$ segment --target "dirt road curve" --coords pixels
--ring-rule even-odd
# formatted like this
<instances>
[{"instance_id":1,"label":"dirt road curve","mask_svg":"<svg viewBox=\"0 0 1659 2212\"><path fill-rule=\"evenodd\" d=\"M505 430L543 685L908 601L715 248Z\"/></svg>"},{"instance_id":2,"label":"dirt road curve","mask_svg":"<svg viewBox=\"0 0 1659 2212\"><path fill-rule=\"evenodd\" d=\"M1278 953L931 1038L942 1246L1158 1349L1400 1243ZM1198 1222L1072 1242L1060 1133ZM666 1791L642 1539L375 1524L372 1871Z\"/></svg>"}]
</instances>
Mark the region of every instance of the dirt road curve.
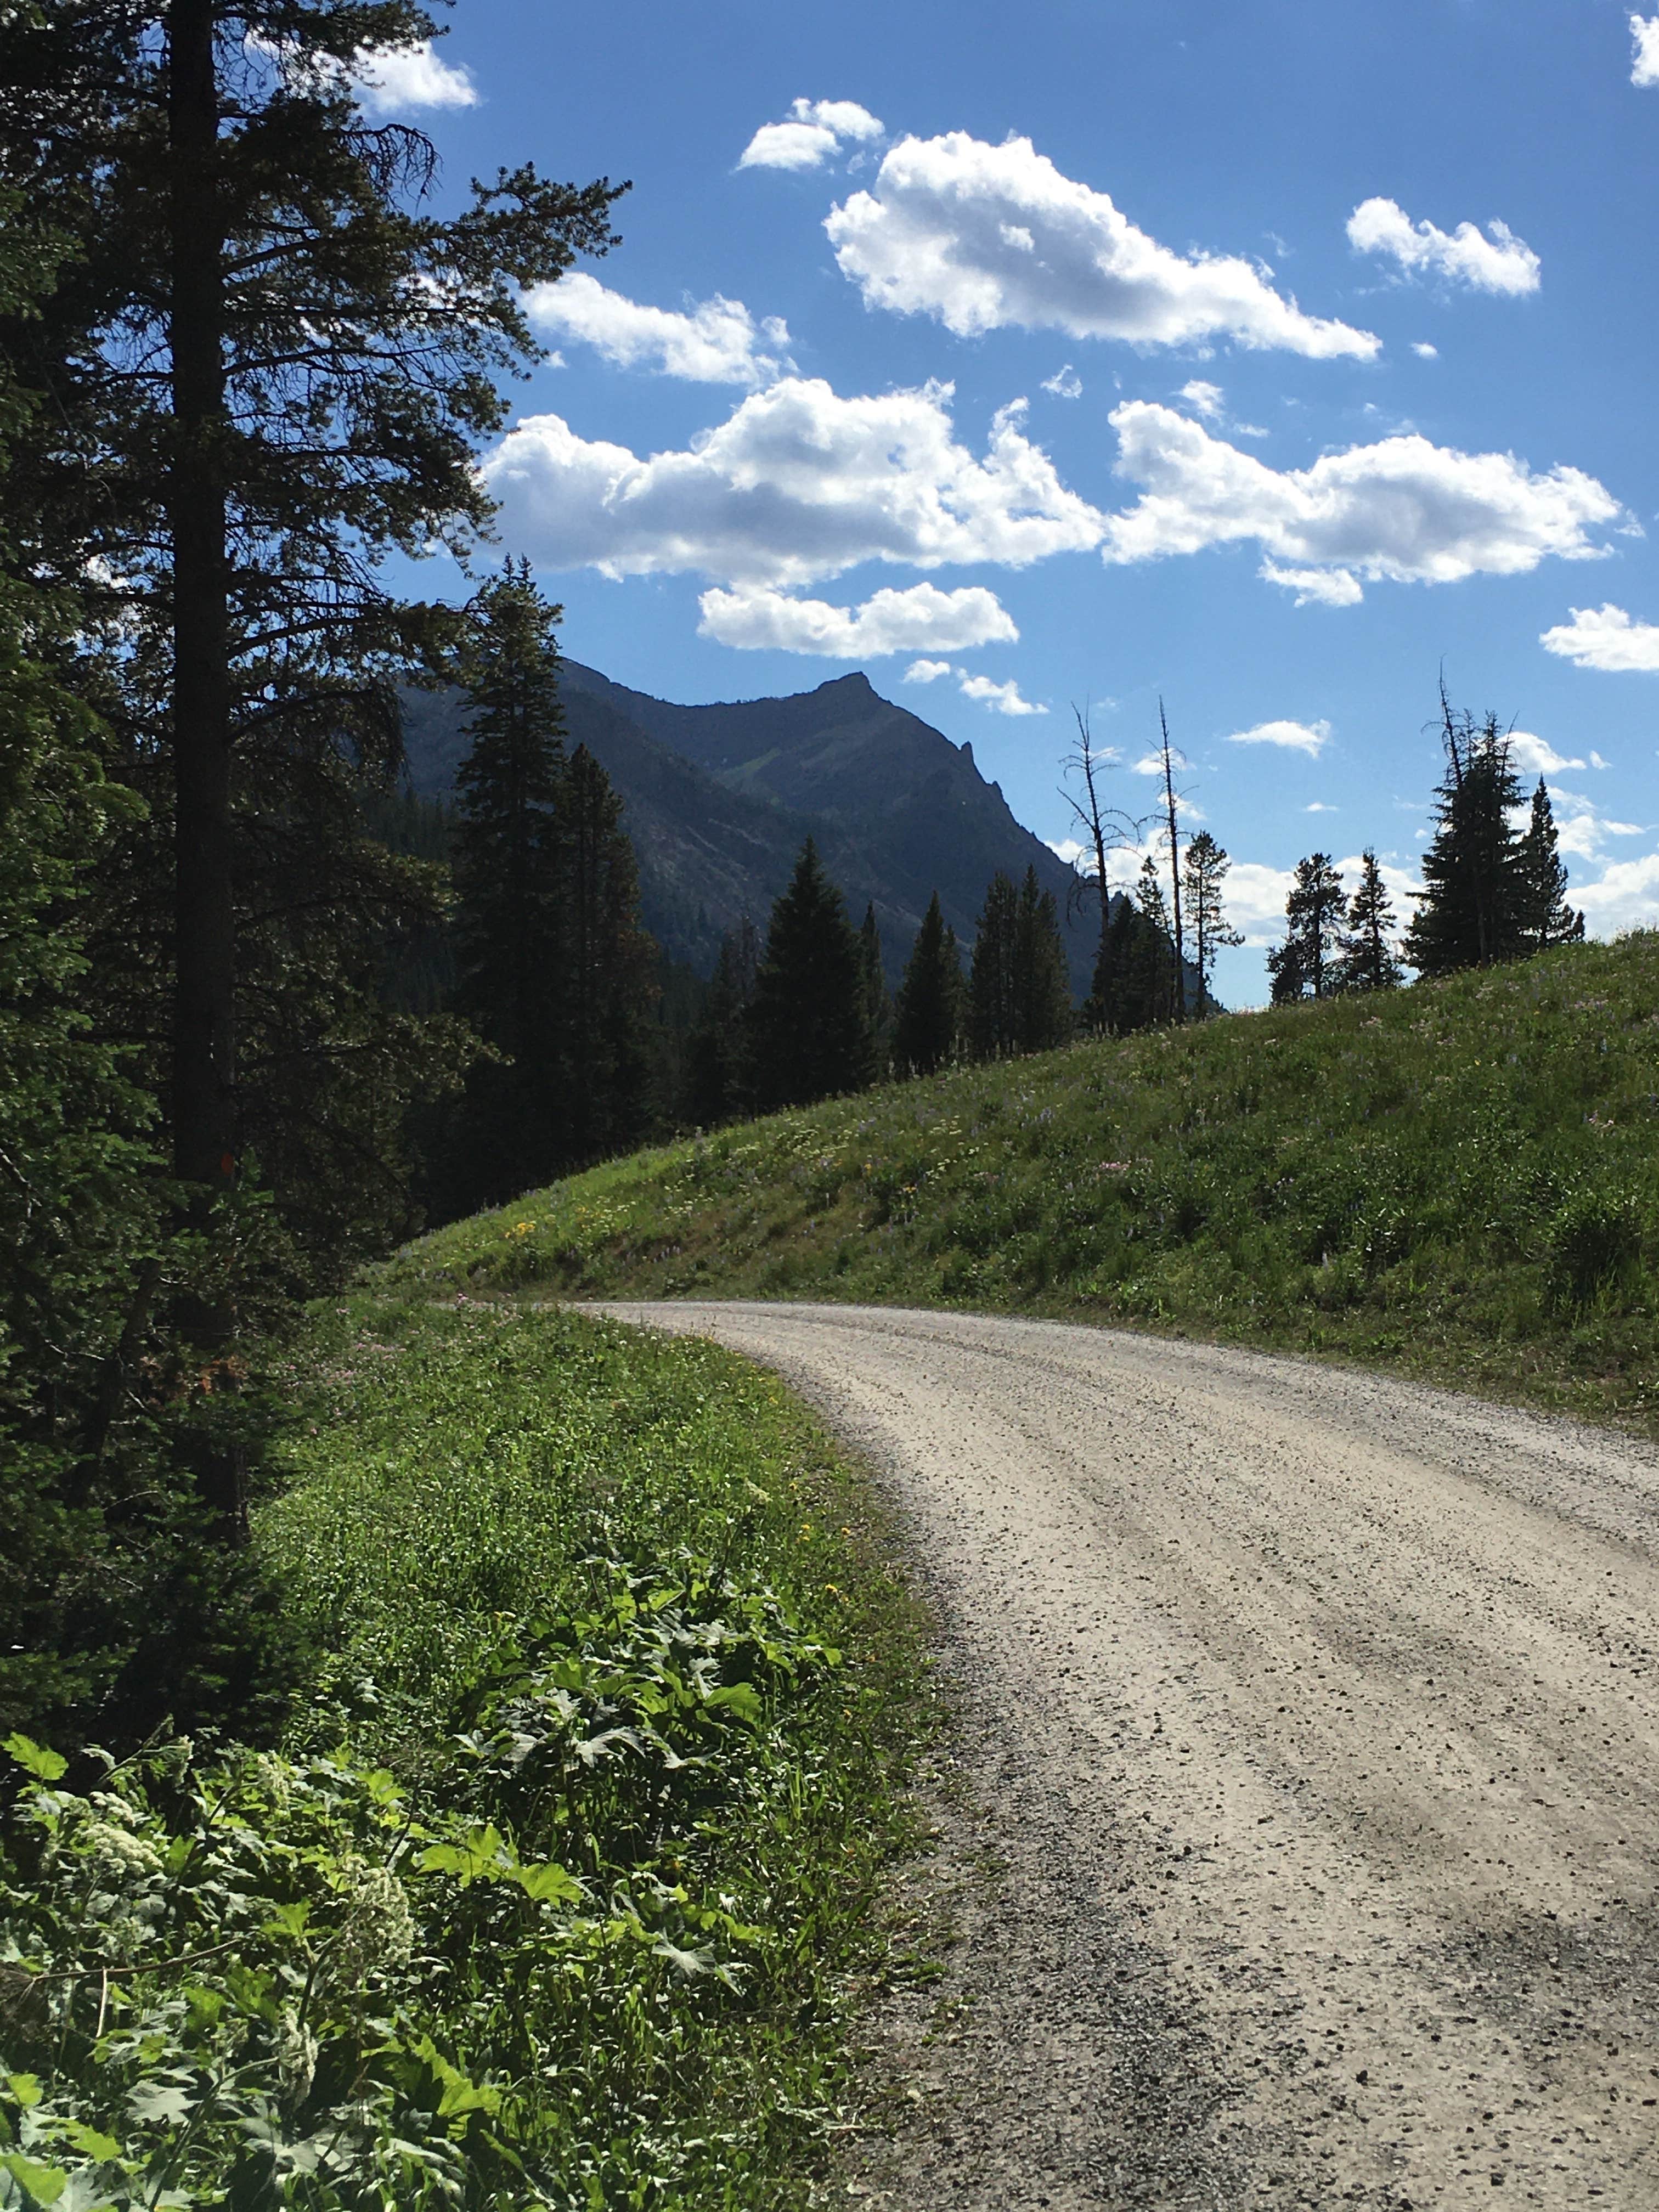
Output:
<instances>
[{"instance_id":1,"label":"dirt road curve","mask_svg":"<svg viewBox=\"0 0 1659 2212\"><path fill-rule=\"evenodd\" d=\"M877 2159L848 2189L920 2212L1012 2212L1012 2207L1573 2204L1659 2212L1659 1454L1607 1435L1325 1367L1060 1325L890 1310L708 1304L613 1309L663 1328L710 1335L780 1370L886 1471L944 1609L968 1695L969 1783L1004 1884L971 1922L934 2040L915 2043L922 2098L890 2171Z\"/></svg>"}]
</instances>

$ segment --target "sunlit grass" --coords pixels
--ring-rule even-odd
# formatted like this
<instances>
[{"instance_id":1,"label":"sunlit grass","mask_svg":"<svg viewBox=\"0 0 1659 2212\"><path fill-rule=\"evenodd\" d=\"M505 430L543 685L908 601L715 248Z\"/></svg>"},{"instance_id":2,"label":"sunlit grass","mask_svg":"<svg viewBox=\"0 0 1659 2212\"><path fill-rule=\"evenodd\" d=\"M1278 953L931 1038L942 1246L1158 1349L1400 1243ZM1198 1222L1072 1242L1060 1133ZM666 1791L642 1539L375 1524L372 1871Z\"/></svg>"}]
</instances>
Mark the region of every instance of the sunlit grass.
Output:
<instances>
[{"instance_id":1,"label":"sunlit grass","mask_svg":"<svg viewBox=\"0 0 1659 2212\"><path fill-rule=\"evenodd\" d=\"M752 1296L898 1302L1054 1313L1364 1360L1654 1431L1659 1198L1659 936L1647 933L1406 992L1251 1015L895 1085L610 1164L423 1240L388 1263L386 1282L442 1296Z\"/></svg>"}]
</instances>

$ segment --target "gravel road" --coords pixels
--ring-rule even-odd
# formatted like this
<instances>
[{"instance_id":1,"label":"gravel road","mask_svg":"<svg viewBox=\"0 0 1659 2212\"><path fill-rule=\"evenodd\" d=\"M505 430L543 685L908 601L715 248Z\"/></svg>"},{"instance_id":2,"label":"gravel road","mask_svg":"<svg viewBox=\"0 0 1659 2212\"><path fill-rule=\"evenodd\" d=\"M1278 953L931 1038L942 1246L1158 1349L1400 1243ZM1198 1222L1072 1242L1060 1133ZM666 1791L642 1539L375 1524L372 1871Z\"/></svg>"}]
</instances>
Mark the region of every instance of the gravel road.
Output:
<instances>
[{"instance_id":1,"label":"gravel road","mask_svg":"<svg viewBox=\"0 0 1659 2212\"><path fill-rule=\"evenodd\" d=\"M1130 2204L1188 2207L1601 2205L1625 2212L1659 2209L1659 1453L1608 1434L1328 1367L1073 1326L891 1310L679 1303L610 1309L659 1328L711 1336L779 1370L884 1473L942 1611L967 1712L963 1793L944 1822L962 1887L964 1940L946 1980L890 2021L915 2084L896 2146L854 2161L849 2193L930 2212ZM971 1872L982 1850L999 1868L988 1885Z\"/></svg>"}]
</instances>

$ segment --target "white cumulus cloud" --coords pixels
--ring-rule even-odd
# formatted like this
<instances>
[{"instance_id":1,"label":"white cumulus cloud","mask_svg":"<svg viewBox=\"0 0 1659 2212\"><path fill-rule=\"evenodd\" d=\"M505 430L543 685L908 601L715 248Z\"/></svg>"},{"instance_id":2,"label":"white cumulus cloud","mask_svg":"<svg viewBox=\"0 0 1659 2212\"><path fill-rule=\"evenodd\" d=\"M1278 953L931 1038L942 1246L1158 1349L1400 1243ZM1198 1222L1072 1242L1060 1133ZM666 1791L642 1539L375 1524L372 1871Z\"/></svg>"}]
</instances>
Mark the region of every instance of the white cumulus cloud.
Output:
<instances>
[{"instance_id":1,"label":"white cumulus cloud","mask_svg":"<svg viewBox=\"0 0 1659 2212\"><path fill-rule=\"evenodd\" d=\"M1042 715L1049 712L1046 705L1027 701L1020 695L1017 683L1012 679L1000 684L984 675L969 675L959 672L959 690L963 696L1001 714L1014 716Z\"/></svg>"},{"instance_id":2,"label":"white cumulus cloud","mask_svg":"<svg viewBox=\"0 0 1659 2212\"><path fill-rule=\"evenodd\" d=\"M533 325L548 335L584 341L618 367L645 367L688 380L757 386L770 382L790 366L785 356L759 350L760 340L781 350L790 339L785 323L769 317L758 325L744 304L718 295L681 313L641 304L606 288L586 272L576 271L556 282L537 285L526 295L525 306Z\"/></svg>"},{"instance_id":3,"label":"white cumulus cloud","mask_svg":"<svg viewBox=\"0 0 1659 2212\"><path fill-rule=\"evenodd\" d=\"M1464 221L1449 234L1425 219L1414 223L1395 200L1374 197L1357 206L1346 226L1346 236L1356 251L1379 254L1392 259L1403 275L1428 274L1489 293L1519 296L1539 289L1540 265L1538 256L1501 221L1490 221L1486 237L1472 222Z\"/></svg>"},{"instance_id":4,"label":"white cumulus cloud","mask_svg":"<svg viewBox=\"0 0 1659 2212\"><path fill-rule=\"evenodd\" d=\"M982 459L955 437L948 385L843 399L821 380L785 379L744 399L727 420L683 448L641 458L623 446L581 439L556 414L526 417L493 450L482 471L513 541L539 564L556 569L592 566L610 575L696 572L719 581L796 586L833 576L867 559L926 568L988 562L1012 568L1100 543L1106 518L1061 483L1049 458L1024 437L1015 409L999 412Z\"/></svg>"},{"instance_id":5,"label":"white cumulus cloud","mask_svg":"<svg viewBox=\"0 0 1659 2212\"><path fill-rule=\"evenodd\" d=\"M1352 605L1363 600L1363 589L1358 580L1346 568L1317 569L1282 566L1265 558L1257 571L1263 580L1294 592L1296 606L1316 604L1335 606Z\"/></svg>"},{"instance_id":6,"label":"white cumulus cloud","mask_svg":"<svg viewBox=\"0 0 1659 2212\"><path fill-rule=\"evenodd\" d=\"M908 137L885 154L872 190L854 194L824 223L843 273L860 286L867 306L932 315L961 336L1009 326L1059 329L1074 337L1121 339L1140 346L1196 344L1226 337L1248 348L1279 348L1313 357L1375 357L1380 343L1373 335L1306 315L1243 258L1176 253L1136 228L1108 196L1064 175L1023 137L994 146L959 131L925 141Z\"/></svg>"},{"instance_id":7,"label":"white cumulus cloud","mask_svg":"<svg viewBox=\"0 0 1659 2212\"><path fill-rule=\"evenodd\" d=\"M1571 621L1541 633L1540 641L1548 652L1572 661L1578 667L1612 672L1659 672L1659 625L1636 621L1616 605L1604 604L1599 610L1570 609Z\"/></svg>"},{"instance_id":8,"label":"white cumulus cloud","mask_svg":"<svg viewBox=\"0 0 1659 2212\"><path fill-rule=\"evenodd\" d=\"M760 167L796 170L818 167L838 153L843 138L860 142L880 137L884 128L881 122L856 102L800 100L793 100L789 119L764 125L756 131L739 160L739 167Z\"/></svg>"},{"instance_id":9,"label":"white cumulus cloud","mask_svg":"<svg viewBox=\"0 0 1659 2212\"><path fill-rule=\"evenodd\" d=\"M1331 736L1330 724L1322 719L1308 724L1289 718L1264 721L1246 729L1230 733L1227 742L1243 744L1266 744L1283 749L1301 750L1316 758Z\"/></svg>"},{"instance_id":10,"label":"white cumulus cloud","mask_svg":"<svg viewBox=\"0 0 1659 2212\"><path fill-rule=\"evenodd\" d=\"M1410 433L1320 458L1306 469L1280 472L1210 434L1201 424L1154 402L1130 402L1109 417L1121 440L1116 473L1146 488L1136 506L1109 519L1103 556L1109 563L1132 562L1252 539L1264 549L1263 574L1310 596L1348 604L1359 596L1358 579L1449 583L1476 574L1525 574L1547 556L1586 559L1602 551L1586 535L1589 526L1614 521L1623 510L1596 479L1565 465L1536 474L1510 454L1465 454Z\"/></svg>"},{"instance_id":11,"label":"white cumulus cloud","mask_svg":"<svg viewBox=\"0 0 1659 2212\"><path fill-rule=\"evenodd\" d=\"M1041 388L1061 398L1074 399L1081 396L1083 389L1082 380L1073 368L1070 363L1066 363L1051 377L1043 380Z\"/></svg>"},{"instance_id":12,"label":"white cumulus cloud","mask_svg":"<svg viewBox=\"0 0 1659 2212\"><path fill-rule=\"evenodd\" d=\"M1633 44L1631 72L1631 82L1640 88L1659 85L1659 15L1649 19L1632 13L1629 21Z\"/></svg>"},{"instance_id":13,"label":"white cumulus cloud","mask_svg":"<svg viewBox=\"0 0 1659 2212\"><path fill-rule=\"evenodd\" d=\"M951 663L946 660L923 658L915 660L905 672L902 680L908 684L930 684L954 673Z\"/></svg>"},{"instance_id":14,"label":"white cumulus cloud","mask_svg":"<svg viewBox=\"0 0 1659 2212\"><path fill-rule=\"evenodd\" d=\"M1659 927L1659 851L1637 859L1607 864L1598 880L1591 884L1569 883L1569 901L1585 913L1587 929L1592 936L1607 939L1626 929Z\"/></svg>"},{"instance_id":15,"label":"white cumulus cloud","mask_svg":"<svg viewBox=\"0 0 1659 2212\"><path fill-rule=\"evenodd\" d=\"M1530 732L1510 731L1508 738L1511 763L1519 774L1548 775L1565 770L1580 770L1587 765L1584 758L1563 757L1547 741Z\"/></svg>"},{"instance_id":16,"label":"white cumulus cloud","mask_svg":"<svg viewBox=\"0 0 1659 2212\"><path fill-rule=\"evenodd\" d=\"M700 598L700 633L730 647L744 649L772 649L842 659L876 657L902 652L951 651L1018 639L1018 627L991 591L976 586L947 592L927 581L904 589L883 588L858 607L839 607L821 600L795 599L765 586L709 590ZM949 673L949 662L923 664Z\"/></svg>"},{"instance_id":17,"label":"white cumulus cloud","mask_svg":"<svg viewBox=\"0 0 1659 2212\"><path fill-rule=\"evenodd\" d=\"M1412 352L1419 357L1426 360L1431 360L1438 358L1438 349L1433 343L1425 342L1413 342L1411 348Z\"/></svg>"},{"instance_id":18,"label":"white cumulus cloud","mask_svg":"<svg viewBox=\"0 0 1659 2212\"><path fill-rule=\"evenodd\" d=\"M1193 411L1205 419L1213 419L1222 414L1224 394L1220 387L1210 381L1194 379L1184 385L1177 396L1186 400Z\"/></svg>"},{"instance_id":19,"label":"white cumulus cloud","mask_svg":"<svg viewBox=\"0 0 1659 2212\"><path fill-rule=\"evenodd\" d=\"M467 69L445 63L437 54L429 38L411 46L360 50L352 65L351 76L362 106L373 116L416 110L471 107L479 103L480 95Z\"/></svg>"}]
</instances>

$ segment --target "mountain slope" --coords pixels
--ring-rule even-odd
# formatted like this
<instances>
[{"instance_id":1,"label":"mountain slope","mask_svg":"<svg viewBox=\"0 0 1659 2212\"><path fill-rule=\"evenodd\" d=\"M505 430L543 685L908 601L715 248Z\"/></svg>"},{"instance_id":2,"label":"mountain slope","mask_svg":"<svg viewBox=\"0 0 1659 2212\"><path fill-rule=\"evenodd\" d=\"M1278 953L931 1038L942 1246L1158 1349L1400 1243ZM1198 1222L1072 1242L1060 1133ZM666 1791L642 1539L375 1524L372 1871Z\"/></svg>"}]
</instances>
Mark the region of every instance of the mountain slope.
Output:
<instances>
[{"instance_id":1,"label":"mountain slope","mask_svg":"<svg viewBox=\"0 0 1659 2212\"><path fill-rule=\"evenodd\" d=\"M933 890L963 945L970 944L987 883L999 867L1018 878L1031 866L1063 908L1073 878L1064 862L1012 816L998 787L980 775L970 754L908 711L881 699L860 674L786 698L685 708L633 691L575 662L565 662L564 698L571 742L586 744L617 785L640 860L646 921L670 953L708 973L723 933L747 913L762 925L810 830L857 920L873 905L890 975L897 976ZM427 796L447 793L466 742L459 694L409 694L404 729L412 783ZM1077 916L1066 929L1073 985L1080 994L1088 989L1095 943L1092 919Z\"/></svg>"}]
</instances>

